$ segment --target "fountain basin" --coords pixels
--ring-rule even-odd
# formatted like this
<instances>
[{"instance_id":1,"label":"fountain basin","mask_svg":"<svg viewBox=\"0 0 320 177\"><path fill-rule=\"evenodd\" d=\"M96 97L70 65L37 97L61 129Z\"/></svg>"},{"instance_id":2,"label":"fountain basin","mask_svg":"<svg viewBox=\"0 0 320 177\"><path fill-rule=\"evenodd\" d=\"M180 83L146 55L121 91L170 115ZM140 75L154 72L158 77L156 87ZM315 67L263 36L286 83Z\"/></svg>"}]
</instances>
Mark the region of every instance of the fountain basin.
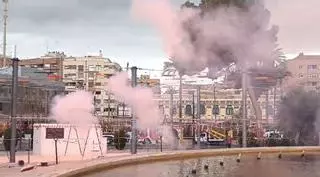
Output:
<instances>
[{"instance_id":1,"label":"fountain basin","mask_svg":"<svg viewBox=\"0 0 320 177\"><path fill-rule=\"evenodd\" d=\"M110 161L103 161L78 169L74 169L63 174L60 174L59 177L71 177L92 176L96 173L103 171L103 172L119 167L123 167L133 165L151 163L165 161L180 160L205 158L209 157L224 156L234 156L234 163L237 156L240 152L242 156L251 155L257 155L260 151L262 154L262 156L266 154L277 154L281 152L284 157L287 154L295 155L299 156L303 150L307 157L308 154L316 155L320 154L320 147L316 146L312 147L273 147L251 148L243 148L225 149L203 150L197 150L181 151L162 153L153 154L135 155L130 156L116 160ZM273 155L276 157L278 155Z\"/></svg>"}]
</instances>

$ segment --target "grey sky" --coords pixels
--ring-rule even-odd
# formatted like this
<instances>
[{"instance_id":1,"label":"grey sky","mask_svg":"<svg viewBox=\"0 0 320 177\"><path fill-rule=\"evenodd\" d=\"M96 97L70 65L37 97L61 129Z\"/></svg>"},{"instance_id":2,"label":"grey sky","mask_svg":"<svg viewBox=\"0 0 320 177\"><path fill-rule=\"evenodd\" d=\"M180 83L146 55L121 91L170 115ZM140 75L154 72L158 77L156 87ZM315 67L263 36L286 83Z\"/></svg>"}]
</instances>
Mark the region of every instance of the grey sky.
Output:
<instances>
[{"instance_id":1,"label":"grey sky","mask_svg":"<svg viewBox=\"0 0 320 177\"><path fill-rule=\"evenodd\" d=\"M105 56L110 58L118 62L123 66L128 61L132 64L138 65L144 67L161 68L161 64L166 56L162 50L162 43L156 32L150 27L139 24L135 24L130 18L130 0L10 0L9 9L8 44L16 44L18 48L18 55L21 57L36 57L45 53L47 48L50 50L63 50L69 55L74 55L79 56L98 52L101 48ZM316 8L320 6L320 0L268 0L268 5L272 13L272 21L280 26L279 43L286 53L296 53L302 50L309 52L316 52L320 51L319 38L320 40L320 25L317 25L316 19L320 19L320 11ZM171 0L177 5L185 0ZM9 48L9 52L13 50Z\"/></svg>"}]
</instances>

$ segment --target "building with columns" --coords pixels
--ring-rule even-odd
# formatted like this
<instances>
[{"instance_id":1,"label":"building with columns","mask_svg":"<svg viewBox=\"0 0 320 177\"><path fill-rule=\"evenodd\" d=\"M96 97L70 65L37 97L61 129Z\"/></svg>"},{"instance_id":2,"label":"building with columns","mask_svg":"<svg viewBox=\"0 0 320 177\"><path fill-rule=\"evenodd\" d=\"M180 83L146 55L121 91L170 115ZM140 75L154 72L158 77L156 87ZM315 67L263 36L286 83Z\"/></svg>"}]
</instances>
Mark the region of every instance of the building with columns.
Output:
<instances>
[{"instance_id":1,"label":"building with columns","mask_svg":"<svg viewBox=\"0 0 320 177\"><path fill-rule=\"evenodd\" d=\"M242 89L212 88L201 88L200 93L200 111L201 119L210 122L219 122L227 120L232 120L241 119L240 110L242 103ZM276 112L276 108L279 103L280 97L279 92L279 88L274 91L274 87L266 93L262 94L258 100L262 113L262 118L263 123L273 123ZM182 119L188 122L192 121L193 100L191 96L194 96L195 113L195 118L197 119L197 112L196 107L197 101L196 88L190 89L183 89L182 100ZM155 96L156 101L158 101L159 107L162 111L166 119L170 119L170 93L163 93L165 94ZM177 91L173 95L173 117L175 120L175 122L179 120L179 95ZM255 115L253 107L248 95L247 99L247 103L248 119L255 121Z\"/></svg>"}]
</instances>

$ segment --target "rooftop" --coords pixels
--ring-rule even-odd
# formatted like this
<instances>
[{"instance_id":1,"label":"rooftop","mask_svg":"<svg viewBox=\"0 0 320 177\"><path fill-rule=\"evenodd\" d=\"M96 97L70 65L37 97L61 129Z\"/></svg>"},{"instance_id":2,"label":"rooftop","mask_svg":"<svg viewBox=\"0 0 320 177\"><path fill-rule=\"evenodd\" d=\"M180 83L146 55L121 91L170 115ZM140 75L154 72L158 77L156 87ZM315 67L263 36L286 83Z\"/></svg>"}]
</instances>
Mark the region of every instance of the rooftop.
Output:
<instances>
[{"instance_id":1,"label":"rooftop","mask_svg":"<svg viewBox=\"0 0 320 177\"><path fill-rule=\"evenodd\" d=\"M22 80L28 83L28 86L35 87L43 87L47 89L64 89L64 85L62 82L54 81L53 81L48 78L48 74L36 68L23 67L19 67L18 76L19 76L19 80ZM12 68L13 67L9 67L5 68L1 68L0 71L0 79L9 84L11 84Z\"/></svg>"},{"instance_id":2,"label":"rooftop","mask_svg":"<svg viewBox=\"0 0 320 177\"><path fill-rule=\"evenodd\" d=\"M307 54L307 55L302 52L299 54L299 55L292 59L292 60L301 59L305 59L303 60L310 59L320 59L320 55L315 55Z\"/></svg>"}]
</instances>

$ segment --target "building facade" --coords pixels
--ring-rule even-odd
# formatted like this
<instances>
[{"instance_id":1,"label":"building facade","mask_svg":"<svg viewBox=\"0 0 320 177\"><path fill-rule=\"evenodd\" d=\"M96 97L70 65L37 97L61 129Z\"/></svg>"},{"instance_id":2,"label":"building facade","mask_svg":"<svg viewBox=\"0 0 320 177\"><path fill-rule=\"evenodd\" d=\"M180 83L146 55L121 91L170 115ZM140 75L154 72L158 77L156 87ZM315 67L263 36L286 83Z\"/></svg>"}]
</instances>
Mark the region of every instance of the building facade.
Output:
<instances>
[{"instance_id":1,"label":"building facade","mask_svg":"<svg viewBox=\"0 0 320 177\"><path fill-rule=\"evenodd\" d=\"M108 78L122 70L119 64L113 62L109 59L105 58L101 55L98 56L72 57L68 57L63 60L63 82L65 83L66 91L71 92L81 89L87 90L93 93L94 97L95 111L96 115L109 118L117 116L117 107L118 103L113 95L108 93L106 89L106 85L108 84Z\"/></svg>"},{"instance_id":2,"label":"building facade","mask_svg":"<svg viewBox=\"0 0 320 177\"><path fill-rule=\"evenodd\" d=\"M150 75L141 75L138 80L137 82L139 83L136 83L140 86L145 87L152 89L153 93L156 94L160 94L161 92L160 83L160 79L152 78L150 78Z\"/></svg>"},{"instance_id":3,"label":"building facade","mask_svg":"<svg viewBox=\"0 0 320 177\"><path fill-rule=\"evenodd\" d=\"M291 74L291 76L287 78L284 82L283 86L285 90L290 90L290 88L298 87L301 86L308 90L310 90L319 91L320 87L320 55L306 55L302 53L301 53L295 58L287 61L287 68L288 70Z\"/></svg>"},{"instance_id":4,"label":"building facade","mask_svg":"<svg viewBox=\"0 0 320 177\"><path fill-rule=\"evenodd\" d=\"M227 120L238 120L242 119L241 111L242 99L242 89L237 89L215 88L211 86L213 88L202 88L200 91L200 110L201 119L210 122L221 122ZM280 99L279 89L272 88L267 92L266 92L259 97L258 102L262 112L262 118L263 123L273 123L276 116L276 108L279 103ZM192 121L193 115L193 105L195 106L194 110L195 110L194 116L197 120L197 101L196 88L190 89L183 89L182 100L182 119L187 122ZM166 94L159 95L155 98L159 105L160 110L163 112L165 118L168 119L170 118L170 93L164 93ZM179 96L177 90L173 96L173 117L177 122L179 119ZM253 106L248 95L247 100L247 105L248 119L254 122L255 120L255 114ZM194 103L193 100L193 95L194 97Z\"/></svg>"},{"instance_id":5,"label":"building facade","mask_svg":"<svg viewBox=\"0 0 320 177\"><path fill-rule=\"evenodd\" d=\"M64 85L62 82L52 81L48 79L46 74L40 73L38 69L33 68L19 67L19 76L18 80L19 82L17 96L17 116L23 118L31 118L48 117L49 113L51 102L54 96L64 93ZM11 94L12 68L5 68L0 70L0 119L6 119L10 117L11 109Z\"/></svg>"},{"instance_id":6,"label":"building facade","mask_svg":"<svg viewBox=\"0 0 320 177\"><path fill-rule=\"evenodd\" d=\"M67 56L62 52L58 52L54 51L55 52L49 52L43 56L37 58L21 59L18 66L30 68L35 68L39 70L39 72L46 74L49 79L52 80L58 81L62 81L62 63L65 57Z\"/></svg>"}]
</instances>

